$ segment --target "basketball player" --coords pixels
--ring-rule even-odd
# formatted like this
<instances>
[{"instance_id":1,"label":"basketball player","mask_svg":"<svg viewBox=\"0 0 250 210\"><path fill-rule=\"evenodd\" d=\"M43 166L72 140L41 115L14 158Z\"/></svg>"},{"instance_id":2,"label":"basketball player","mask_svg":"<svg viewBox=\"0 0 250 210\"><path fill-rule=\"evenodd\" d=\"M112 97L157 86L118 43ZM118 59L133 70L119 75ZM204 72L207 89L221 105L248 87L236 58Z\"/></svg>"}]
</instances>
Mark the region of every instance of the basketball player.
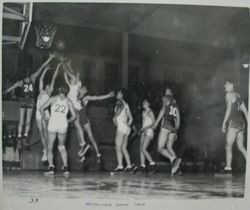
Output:
<instances>
[{"instance_id":1,"label":"basketball player","mask_svg":"<svg viewBox=\"0 0 250 210\"><path fill-rule=\"evenodd\" d=\"M79 117L79 112L81 108L81 104L79 100L78 101L78 97L81 85L80 77L80 73L78 72L74 74L74 72L71 66L71 61L69 60L68 62L63 65L64 71L65 71L64 74L65 80L67 84L69 87L69 92L67 97L72 101L74 109L75 109L76 117L74 124L77 130L77 135L81 148L78 154L81 158L80 159L82 163L85 159L85 154L89 148L89 144L86 143L84 137L83 129L80 124Z\"/></svg>"},{"instance_id":2,"label":"basketball player","mask_svg":"<svg viewBox=\"0 0 250 210\"><path fill-rule=\"evenodd\" d=\"M245 120L247 121L248 119L248 112L244 103L240 96L240 94L235 91L235 87L236 85L233 81L229 80L227 80L224 86L226 94L226 110L225 115L222 126L222 132L227 134L226 135L226 143L225 147L226 153L226 165L224 169L224 173L232 173L232 166L231 168L233 155L232 152L232 148L235 141L235 139L239 150L243 155L246 160L246 158L247 152L244 146L244 134L246 125Z\"/></svg>"},{"instance_id":3,"label":"basketball player","mask_svg":"<svg viewBox=\"0 0 250 210\"><path fill-rule=\"evenodd\" d=\"M84 129L87 133L88 137L90 141L94 147L95 151L96 151L97 163L100 163L101 154L98 148L98 146L93 134L91 127L90 122L86 113L86 108L89 101L91 101L104 100L109 98L114 97L114 92L110 92L109 94L99 96L95 96L87 95L88 91L87 87L86 86L82 86L80 89L80 90L78 98L81 102L81 107L82 107L79 113L80 121L80 122ZM79 160L84 161L81 159L85 159L85 156L84 156Z\"/></svg>"},{"instance_id":4,"label":"basketball player","mask_svg":"<svg viewBox=\"0 0 250 210\"><path fill-rule=\"evenodd\" d=\"M54 142L58 136L58 149L61 155L63 163L63 173L65 176L69 175L68 163L67 152L65 146L68 124L74 121L76 117L72 102L66 97L69 91L68 87L61 86L58 90L58 95L50 98L40 109L41 114L44 119L49 121L48 124L48 160L49 164L48 171L44 175L50 175L54 174L55 167L53 163L53 150ZM49 119L46 115L45 110L51 105L51 115ZM71 115L71 119L67 119L68 111Z\"/></svg>"},{"instance_id":5,"label":"basketball player","mask_svg":"<svg viewBox=\"0 0 250 210\"><path fill-rule=\"evenodd\" d=\"M155 117L153 112L150 107L150 103L148 99L144 99L143 104L143 110L144 108L142 115L142 127L141 131L140 150L141 170L143 172L147 171L146 170L146 166L145 162L146 158L149 162L149 171L154 172L156 172L156 165L151 156L147 150L148 147L150 143L154 136L154 132L153 127L155 121Z\"/></svg>"},{"instance_id":6,"label":"basketball player","mask_svg":"<svg viewBox=\"0 0 250 210\"><path fill-rule=\"evenodd\" d=\"M43 104L48 101L54 89L54 85L58 72L59 69L61 65L61 63L60 62L57 66L56 70L52 78L51 84L47 84L44 88L44 79L45 75L50 68L49 66L46 67L41 76L39 82L39 92L40 92L37 99L36 108L36 120L39 132L40 137L42 142L43 148L43 155L41 160L44 162L47 161L47 136L48 138L47 129L47 123L42 117L40 113L40 109ZM45 109L45 113L46 117L49 117L49 111Z\"/></svg>"},{"instance_id":7,"label":"basketball player","mask_svg":"<svg viewBox=\"0 0 250 210\"><path fill-rule=\"evenodd\" d=\"M180 162L181 164L181 159L176 157L177 156L173 149L173 145L174 143L177 139L177 132L179 128L180 124L180 114L179 109L172 95L168 94L169 93L167 92L172 93L168 87L165 92L165 96L163 96L162 101L162 107L156 120L154 124L154 128L156 128L162 119L160 132L158 138L158 150L160 154L161 154L170 160L171 164L171 173L172 175L176 174L179 168Z\"/></svg>"},{"instance_id":8,"label":"basketball player","mask_svg":"<svg viewBox=\"0 0 250 210\"><path fill-rule=\"evenodd\" d=\"M24 137L24 145L28 147L29 146L28 137L30 129L30 126L32 114L34 106L34 85L36 80L38 76L42 71L50 62L52 59L56 57L55 53L49 55L49 57L36 72L31 75L29 75L24 79L17 82L11 87L4 92L4 94L5 94L13 90L18 87L22 87L22 95L20 99L21 103L22 102L19 110L20 116L19 114L18 134L18 138L22 138L23 130L23 126L25 122L25 129L23 137ZM26 111L26 122L24 118L24 117ZM30 72L26 73L29 74L29 73Z\"/></svg>"},{"instance_id":9,"label":"basketball player","mask_svg":"<svg viewBox=\"0 0 250 210\"><path fill-rule=\"evenodd\" d=\"M132 167L130 158L129 154L127 150L128 141L128 137L130 133L130 127L133 121L133 119L129 106L124 100L124 91L121 90L117 92L116 98L117 100L115 108L115 114L113 118L114 125L117 127L116 132L115 142L116 146L116 153L118 162L118 166L114 170L114 172L120 172L124 171L131 172L133 171L133 167ZM127 166L124 170L123 163L123 157L124 155Z\"/></svg>"}]
</instances>

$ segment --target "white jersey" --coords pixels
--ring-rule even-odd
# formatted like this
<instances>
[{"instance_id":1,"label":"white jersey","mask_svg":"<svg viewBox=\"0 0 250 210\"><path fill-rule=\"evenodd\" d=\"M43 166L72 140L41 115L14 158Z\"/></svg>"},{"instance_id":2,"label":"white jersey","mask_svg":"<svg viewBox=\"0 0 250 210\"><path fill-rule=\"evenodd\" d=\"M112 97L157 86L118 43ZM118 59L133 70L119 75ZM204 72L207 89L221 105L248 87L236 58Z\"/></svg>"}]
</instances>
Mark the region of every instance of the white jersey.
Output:
<instances>
[{"instance_id":1,"label":"white jersey","mask_svg":"<svg viewBox=\"0 0 250 210\"><path fill-rule=\"evenodd\" d=\"M44 91L41 91L37 99L36 108L36 119L38 120L42 119L41 112L40 114L40 109L44 103L45 104L47 102L50 96ZM45 110L45 114L48 118L49 116L49 111L47 110Z\"/></svg>"},{"instance_id":2,"label":"white jersey","mask_svg":"<svg viewBox=\"0 0 250 210\"><path fill-rule=\"evenodd\" d=\"M50 96L44 91L41 91L37 99L37 102L36 105L38 111L44 103L45 104L48 100Z\"/></svg>"},{"instance_id":3,"label":"white jersey","mask_svg":"<svg viewBox=\"0 0 250 210\"><path fill-rule=\"evenodd\" d=\"M67 96L72 102L75 109L79 110L81 109L81 105L78 99L79 92L81 87L81 81L78 81L77 84L73 85L69 85L69 92Z\"/></svg>"},{"instance_id":4,"label":"white jersey","mask_svg":"<svg viewBox=\"0 0 250 210\"><path fill-rule=\"evenodd\" d=\"M128 104L124 102L126 101L121 100L121 101L123 104L123 108L119 115L116 117L117 123L117 130L122 133L126 135L129 135L130 134L130 130L131 130L128 124L128 115L130 110Z\"/></svg>"},{"instance_id":5,"label":"white jersey","mask_svg":"<svg viewBox=\"0 0 250 210\"><path fill-rule=\"evenodd\" d=\"M152 110L150 109L143 111L143 115L142 128L144 128L148 126L152 125L153 122L149 114L149 112Z\"/></svg>"},{"instance_id":6,"label":"white jersey","mask_svg":"<svg viewBox=\"0 0 250 210\"><path fill-rule=\"evenodd\" d=\"M128 114L130 110L128 105L125 101L121 100L121 101L123 104L123 108L119 115L116 117L117 123L127 123L128 121Z\"/></svg>"},{"instance_id":7,"label":"white jersey","mask_svg":"<svg viewBox=\"0 0 250 210\"><path fill-rule=\"evenodd\" d=\"M68 103L68 99L67 98L63 99L60 99L60 97L57 97L56 101L51 107L51 115L50 119L55 119L59 121L62 120L66 120L67 122L67 115L69 111Z\"/></svg>"}]
</instances>

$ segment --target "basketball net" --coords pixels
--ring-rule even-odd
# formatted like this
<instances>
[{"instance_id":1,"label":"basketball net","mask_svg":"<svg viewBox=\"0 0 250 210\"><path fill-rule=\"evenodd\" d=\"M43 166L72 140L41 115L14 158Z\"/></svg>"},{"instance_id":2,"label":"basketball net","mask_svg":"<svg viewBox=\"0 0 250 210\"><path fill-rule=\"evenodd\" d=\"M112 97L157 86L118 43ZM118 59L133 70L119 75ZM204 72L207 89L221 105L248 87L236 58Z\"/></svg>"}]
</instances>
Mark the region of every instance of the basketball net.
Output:
<instances>
[{"instance_id":1,"label":"basketball net","mask_svg":"<svg viewBox=\"0 0 250 210\"><path fill-rule=\"evenodd\" d=\"M57 27L49 23L42 23L40 24L35 26L36 36L36 46L40 48L41 49L47 49L51 47L53 39L56 33L57 29Z\"/></svg>"}]
</instances>

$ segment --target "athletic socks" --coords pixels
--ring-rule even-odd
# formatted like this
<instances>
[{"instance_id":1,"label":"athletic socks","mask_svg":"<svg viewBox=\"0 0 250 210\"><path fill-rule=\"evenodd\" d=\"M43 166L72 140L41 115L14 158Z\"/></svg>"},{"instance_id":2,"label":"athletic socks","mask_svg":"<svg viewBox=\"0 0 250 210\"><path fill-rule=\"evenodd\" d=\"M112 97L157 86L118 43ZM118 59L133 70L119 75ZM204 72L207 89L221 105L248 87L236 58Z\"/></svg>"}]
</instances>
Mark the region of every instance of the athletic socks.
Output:
<instances>
[{"instance_id":1,"label":"athletic socks","mask_svg":"<svg viewBox=\"0 0 250 210\"><path fill-rule=\"evenodd\" d=\"M43 155L41 160L42 162L46 162L48 160L47 157L47 153L45 148L43 151Z\"/></svg>"},{"instance_id":2,"label":"athletic socks","mask_svg":"<svg viewBox=\"0 0 250 210\"><path fill-rule=\"evenodd\" d=\"M227 171L232 171L232 168L230 167L225 167L224 170Z\"/></svg>"},{"instance_id":3,"label":"athletic socks","mask_svg":"<svg viewBox=\"0 0 250 210\"><path fill-rule=\"evenodd\" d=\"M101 162L101 154L99 154L101 153L97 154L96 159L98 164L102 163Z\"/></svg>"}]
</instances>

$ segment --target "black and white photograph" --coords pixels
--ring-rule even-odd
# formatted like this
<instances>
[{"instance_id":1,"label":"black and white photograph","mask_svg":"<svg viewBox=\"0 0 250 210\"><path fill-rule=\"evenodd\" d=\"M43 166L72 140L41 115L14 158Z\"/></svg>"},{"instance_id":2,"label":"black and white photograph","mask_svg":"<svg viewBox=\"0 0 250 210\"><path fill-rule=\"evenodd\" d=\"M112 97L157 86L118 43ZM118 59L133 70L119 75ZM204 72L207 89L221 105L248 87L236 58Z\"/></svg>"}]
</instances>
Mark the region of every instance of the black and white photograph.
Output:
<instances>
[{"instance_id":1,"label":"black and white photograph","mask_svg":"<svg viewBox=\"0 0 250 210\"><path fill-rule=\"evenodd\" d=\"M1 57L2 99L1 103L2 113L1 153L2 192L0 209L99 209L196 209L191 206L200 205L200 209L220 209L224 206L228 209L243 209L242 205L249 204L249 148L249 83L250 57L250 2L235 5L223 4L191 4L172 3L137 2L49 1L45 2L33 1L6 1L2 3Z\"/></svg>"}]
</instances>

